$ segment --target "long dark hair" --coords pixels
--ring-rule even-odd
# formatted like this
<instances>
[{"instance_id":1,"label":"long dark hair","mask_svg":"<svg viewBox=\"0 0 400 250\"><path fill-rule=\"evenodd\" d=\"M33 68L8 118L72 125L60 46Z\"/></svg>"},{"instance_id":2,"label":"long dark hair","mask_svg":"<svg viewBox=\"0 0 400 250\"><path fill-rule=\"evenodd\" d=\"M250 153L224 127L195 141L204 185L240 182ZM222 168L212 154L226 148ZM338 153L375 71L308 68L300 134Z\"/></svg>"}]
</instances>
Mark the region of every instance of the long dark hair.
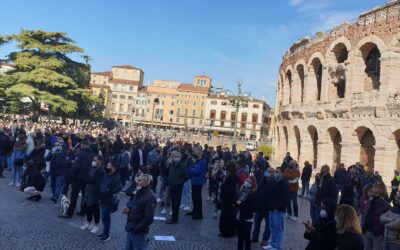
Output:
<instances>
[{"instance_id":1,"label":"long dark hair","mask_svg":"<svg viewBox=\"0 0 400 250\"><path fill-rule=\"evenodd\" d=\"M227 176L235 176L239 175L237 173L237 166L235 162L234 161L230 161L226 164Z\"/></svg>"}]
</instances>

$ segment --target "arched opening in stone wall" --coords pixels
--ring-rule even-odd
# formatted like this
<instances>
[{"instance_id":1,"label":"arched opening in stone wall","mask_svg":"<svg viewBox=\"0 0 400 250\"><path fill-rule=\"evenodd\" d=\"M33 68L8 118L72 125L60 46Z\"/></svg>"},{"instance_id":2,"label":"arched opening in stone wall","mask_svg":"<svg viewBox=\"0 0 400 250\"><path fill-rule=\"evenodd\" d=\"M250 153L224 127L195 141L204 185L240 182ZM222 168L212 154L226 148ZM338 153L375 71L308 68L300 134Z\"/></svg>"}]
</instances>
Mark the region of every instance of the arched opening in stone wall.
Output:
<instances>
[{"instance_id":1,"label":"arched opening in stone wall","mask_svg":"<svg viewBox=\"0 0 400 250\"><path fill-rule=\"evenodd\" d=\"M364 79L364 90L367 91L375 90L379 90L380 86L380 74L381 66L380 68L381 62L380 64L381 53L376 44L370 42L365 44L360 48L360 49L365 65L365 69L364 71L366 75Z\"/></svg>"},{"instance_id":2,"label":"arched opening in stone wall","mask_svg":"<svg viewBox=\"0 0 400 250\"><path fill-rule=\"evenodd\" d=\"M398 150L397 152L396 167L397 170L400 171L400 129L395 132L394 133L396 143Z\"/></svg>"},{"instance_id":3,"label":"arched opening in stone wall","mask_svg":"<svg viewBox=\"0 0 400 250\"><path fill-rule=\"evenodd\" d=\"M308 131L310 135L312 143L313 149L313 166L316 167L317 167L318 157L318 134L317 129L313 126L312 125L308 127Z\"/></svg>"},{"instance_id":4,"label":"arched opening in stone wall","mask_svg":"<svg viewBox=\"0 0 400 250\"><path fill-rule=\"evenodd\" d=\"M292 102L292 74L290 70L288 70L285 75L285 80L288 84L289 90L289 97L288 95L289 104L293 103Z\"/></svg>"},{"instance_id":5,"label":"arched opening in stone wall","mask_svg":"<svg viewBox=\"0 0 400 250\"><path fill-rule=\"evenodd\" d=\"M346 83L346 78L344 69L345 65L339 65L336 70L337 78L336 89L336 93L338 98L343 98L345 97ZM344 44L343 43L339 43L334 47L333 52L335 56L336 60L338 64L343 64L348 58L348 50Z\"/></svg>"},{"instance_id":6,"label":"arched opening in stone wall","mask_svg":"<svg viewBox=\"0 0 400 250\"><path fill-rule=\"evenodd\" d=\"M296 141L297 149L297 161L301 160L300 159L301 149L301 147L300 132L298 127L296 125L294 128L294 132Z\"/></svg>"},{"instance_id":7,"label":"arched opening in stone wall","mask_svg":"<svg viewBox=\"0 0 400 250\"><path fill-rule=\"evenodd\" d=\"M304 99L304 83L305 75L304 66L301 64L299 64L296 69L298 73L300 82L301 92L301 103L303 103Z\"/></svg>"},{"instance_id":8,"label":"arched opening in stone wall","mask_svg":"<svg viewBox=\"0 0 400 250\"><path fill-rule=\"evenodd\" d=\"M288 132L287 127L283 127L285 138L285 151L288 152Z\"/></svg>"},{"instance_id":9,"label":"arched opening in stone wall","mask_svg":"<svg viewBox=\"0 0 400 250\"><path fill-rule=\"evenodd\" d=\"M373 170L374 166L375 153L375 149L374 147L376 142L375 139L373 132L369 129L365 127L360 127L356 129L357 134L360 144L360 153L359 162L363 165L364 165L366 170L368 169Z\"/></svg>"},{"instance_id":10,"label":"arched opening in stone wall","mask_svg":"<svg viewBox=\"0 0 400 250\"><path fill-rule=\"evenodd\" d=\"M333 165L332 164L333 168L340 164L341 160L342 138L341 134L337 128L333 127L328 129L329 134L332 142L333 148L333 157L332 161Z\"/></svg>"},{"instance_id":11,"label":"arched opening in stone wall","mask_svg":"<svg viewBox=\"0 0 400 250\"><path fill-rule=\"evenodd\" d=\"M323 69L322 64L319 58L314 58L312 62L312 64L314 72L316 78L316 82L317 94L316 99L317 97L317 101L321 100L321 93L322 79Z\"/></svg>"}]
</instances>

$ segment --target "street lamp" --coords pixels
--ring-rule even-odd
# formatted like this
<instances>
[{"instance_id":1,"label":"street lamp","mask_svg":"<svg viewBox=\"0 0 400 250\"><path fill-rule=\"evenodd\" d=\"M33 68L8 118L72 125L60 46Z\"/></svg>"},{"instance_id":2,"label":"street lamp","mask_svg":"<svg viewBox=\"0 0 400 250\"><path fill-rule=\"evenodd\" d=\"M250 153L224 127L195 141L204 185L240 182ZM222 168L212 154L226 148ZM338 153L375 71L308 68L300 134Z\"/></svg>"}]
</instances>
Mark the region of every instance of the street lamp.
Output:
<instances>
[{"instance_id":1,"label":"street lamp","mask_svg":"<svg viewBox=\"0 0 400 250\"><path fill-rule=\"evenodd\" d=\"M236 107L235 108L235 112L234 129L234 133L232 143L232 150L235 151L236 151L237 139L237 126L239 114L239 109L240 107L244 107L246 106L248 102L247 97L242 95L241 88L241 83L239 80L238 85L238 92L236 96L234 96L230 97L229 102L230 106Z\"/></svg>"},{"instance_id":2,"label":"street lamp","mask_svg":"<svg viewBox=\"0 0 400 250\"><path fill-rule=\"evenodd\" d=\"M152 113L152 119L151 128L153 131L154 123L154 111L156 103L158 106L159 102L159 98L154 98L153 102Z\"/></svg>"}]
</instances>

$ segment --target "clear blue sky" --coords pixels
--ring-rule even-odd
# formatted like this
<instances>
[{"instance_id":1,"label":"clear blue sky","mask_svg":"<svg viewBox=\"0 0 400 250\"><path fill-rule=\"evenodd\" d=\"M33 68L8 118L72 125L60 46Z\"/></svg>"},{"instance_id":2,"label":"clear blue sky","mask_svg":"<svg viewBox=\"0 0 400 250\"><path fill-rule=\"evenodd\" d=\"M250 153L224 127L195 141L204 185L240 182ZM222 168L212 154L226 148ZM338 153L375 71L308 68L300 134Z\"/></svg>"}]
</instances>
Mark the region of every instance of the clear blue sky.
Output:
<instances>
[{"instance_id":1,"label":"clear blue sky","mask_svg":"<svg viewBox=\"0 0 400 250\"><path fill-rule=\"evenodd\" d=\"M92 59L92 71L108 71L112 65L132 65L143 69L145 73L145 83L158 79L192 82L192 76L204 73L212 77L215 85L221 84L226 88L236 91L236 82L241 79L244 91L249 91L256 97L266 96L271 106L275 106L275 86L278 69L284 54L294 41L307 35L312 35L321 30L327 30L347 20L354 19L362 12L385 3L385 0L121 0L105 1L101 0L35 1L14 0L2 2L0 20L0 35L16 33L23 29L40 29L50 31L65 31ZM0 48L0 59L14 49L11 44Z\"/></svg>"}]
</instances>

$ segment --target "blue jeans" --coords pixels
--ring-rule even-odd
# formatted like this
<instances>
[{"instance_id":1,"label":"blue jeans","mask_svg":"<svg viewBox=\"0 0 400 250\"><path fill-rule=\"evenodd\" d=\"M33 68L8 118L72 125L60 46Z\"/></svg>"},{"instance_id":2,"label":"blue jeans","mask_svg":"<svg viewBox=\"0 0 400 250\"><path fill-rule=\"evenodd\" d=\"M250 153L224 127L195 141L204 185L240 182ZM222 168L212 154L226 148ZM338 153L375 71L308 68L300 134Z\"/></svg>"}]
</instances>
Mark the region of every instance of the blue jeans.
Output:
<instances>
[{"instance_id":1,"label":"blue jeans","mask_svg":"<svg viewBox=\"0 0 400 250\"><path fill-rule=\"evenodd\" d=\"M13 164L12 171L12 175L11 182L14 184L20 184L21 182L21 180L23 172L23 167L21 166L18 167Z\"/></svg>"},{"instance_id":2,"label":"blue jeans","mask_svg":"<svg viewBox=\"0 0 400 250\"><path fill-rule=\"evenodd\" d=\"M279 250L281 249L281 244L283 239L284 227L284 219L283 212L282 212L275 210L269 212L269 226L271 233L271 246L276 249Z\"/></svg>"},{"instance_id":3,"label":"blue jeans","mask_svg":"<svg viewBox=\"0 0 400 250\"><path fill-rule=\"evenodd\" d=\"M383 243L385 244L384 246L384 250L396 250L400 249L400 245L398 244L387 242Z\"/></svg>"},{"instance_id":4,"label":"blue jeans","mask_svg":"<svg viewBox=\"0 0 400 250\"><path fill-rule=\"evenodd\" d=\"M160 187L159 191L158 198L162 199L163 198L163 194L165 190L165 183L166 179L165 181L166 178L162 176L159 176L160 180L159 178Z\"/></svg>"},{"instance_id":5,"label":"blue jeans","mask_svg":"<svg viewBox=\"0 0 400 250\"><path fill-rule=\"evenodd\" d=\"M109 236L111 224L111 211L110 207L106 204L101 204L101 218L103 225L103 234L107 236Z\"/></svg>"},{"instance_id":6,"label":"blue jeans","mask_svg":"<svg viewBox=\"0 0 400 250\"><path fill-rule=\"evenodd\" d=\"M63 188L64 177L62 176L52 176L52 181L54 186L53 187L53 199L54 197L57 201L61 192L62 186Z\"/></svg>"},{"instance_id":7,"label":"blue jeans","mask_svg":"<svg viewBox=\"0 0 400 250\"><path fill-rule=\"evenodd\" d=\"M263 236L263 240L268 241L271 233L269 227L269 216L268 214L264 217L256 213L254 216L254 226L252 238L253 241L258 241L260 230L261 225L263 218L265 222L265 226Z\"/></svg>"},{"instance_id":8,"label":"blue jeans","mask_svg":"<svg viewBox=\"0 0 400 250\"><path fill-rule=\"evenodd\" d=\"M290 197L289 202L287 206L287 210L289 215L292 215L291 203L293 203L294 216L298 217L298 209L297 196L297 192L295 191L290 191Z\"/></svg>"},{"instance_id":9,"label":"blue jeans","mask_svg":"<svg viewBox=\"0 0 400 250\"><path fill-rule=\"evenodd\" d=\"M301 194L303 197L306 192L306 196L308 196L309 190L309 186L310 180L306 180L308 181L302 181L302 187Z\"/></svg>"},{"instance_id":10,"label":"blue jeans","mask_svg":"<svg viewBox=\"0 0 400 250\"><path fill-rule=\"evenodd\" d=\"M191 181L189 180L185 182L183 188L181 203L183 205L191 207Z\"/></svg>"},{"instance_id":11,"label":"blue jeans","mask_svg":"<svg viewBox=\"0 0 400 250\"><path fill-rule=\"evenodd\" d=\"M319 215L320 211L317 207L311 204L310 205L310 215L312 224L314 224Z\"/></svg>"},{"instance_id":12,"label":"blue jeans","mask_svg":"<svg viewBox=\"0 0 400 250\"><path fill-rule=\"evenodd\" d=\"M147 234L142 233L138 233L128 232L126 235L126 245L125 250L147 250Z\"/></svg>"}]
</instances>

